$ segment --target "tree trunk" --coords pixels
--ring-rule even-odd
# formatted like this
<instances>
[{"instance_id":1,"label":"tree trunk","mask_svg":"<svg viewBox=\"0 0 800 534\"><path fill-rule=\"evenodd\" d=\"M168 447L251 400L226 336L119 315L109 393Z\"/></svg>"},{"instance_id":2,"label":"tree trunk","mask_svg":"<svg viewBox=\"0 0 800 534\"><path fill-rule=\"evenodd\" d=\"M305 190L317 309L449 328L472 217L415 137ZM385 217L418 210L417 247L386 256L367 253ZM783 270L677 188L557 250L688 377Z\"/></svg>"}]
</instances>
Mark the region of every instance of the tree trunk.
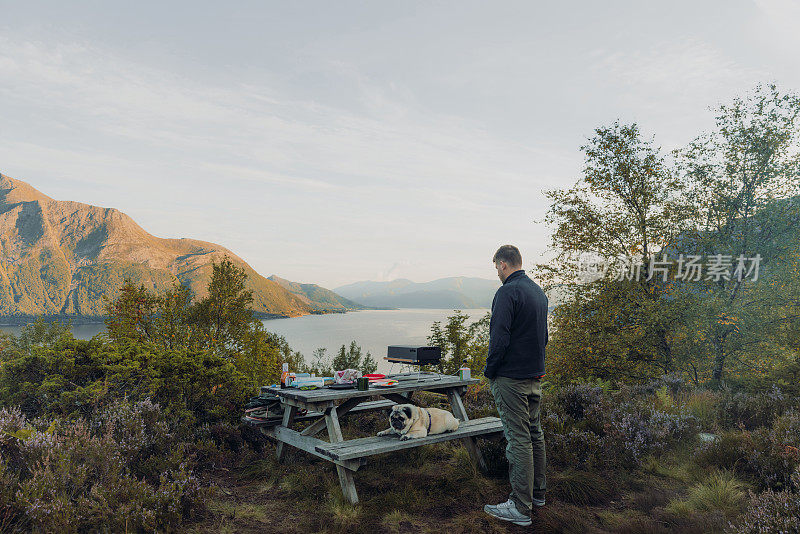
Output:
<instances>
[{"instance_id":1,"label":"tree trunk","mask_svg":"<svg viewBox=\"0 0 800 534\"><path fill-rule=\"evenodd\" d=\"M721 343L717 339L714 344L716 351L712 373L712 379L716 381L720 381L722 379L723 371L726 355L723 347Z\"/></svg>"},{"instance_id":2,"label":"tree trunk","mask_svg":"<svg viewBox=\"0 0 800 534\"><path fill-rule=\"evenodd\" d=\"M667 339L667 332L662 329L659 332L659 342L661 350L662 360L662 367L665 373L668 374L674 371L674 368L670 345Z\"/></svg>"}]
</instances>

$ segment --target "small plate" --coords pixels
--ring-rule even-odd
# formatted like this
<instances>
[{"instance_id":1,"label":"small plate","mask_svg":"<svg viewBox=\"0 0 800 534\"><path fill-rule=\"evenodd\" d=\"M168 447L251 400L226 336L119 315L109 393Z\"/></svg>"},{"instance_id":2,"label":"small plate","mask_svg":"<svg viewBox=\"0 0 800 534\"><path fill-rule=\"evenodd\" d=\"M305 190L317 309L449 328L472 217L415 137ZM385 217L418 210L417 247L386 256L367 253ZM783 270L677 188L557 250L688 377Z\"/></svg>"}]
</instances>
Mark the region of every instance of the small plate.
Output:
<instances>
[{"instance_id":1,"label":"small plate","mask_svg":"<svg viewBox=\"0 0 800 534\"><path fill-rule=\"evenodd\" d=\"M387 388L396 387L398 384L398 380L388 379L386 380L380 380L370 383L370 387Z\"/></svg>"},{"instance_id":2,"label":"small plate","mask_svg":"<svg viewBox=\"0 0 800 534\"><path fill-rule=\"evenodd\" d=\"M374 373L370 374L366 374L362 376L366 378L371 382L373 382L377 380L383 380L387 378L385 374Z\"/></svg>"},{"instance_id":3,"label":"small plate","mask_svg":"<svg viewBox=\"0 0 800 534\"><path fill-rule=\"evenodd\" d=\"M327 387L331 389L340 390L348 389L352 389L357 385L354 383L343 383L339 384L332 384L328 386Z\"/></svg>"}]
</instances>

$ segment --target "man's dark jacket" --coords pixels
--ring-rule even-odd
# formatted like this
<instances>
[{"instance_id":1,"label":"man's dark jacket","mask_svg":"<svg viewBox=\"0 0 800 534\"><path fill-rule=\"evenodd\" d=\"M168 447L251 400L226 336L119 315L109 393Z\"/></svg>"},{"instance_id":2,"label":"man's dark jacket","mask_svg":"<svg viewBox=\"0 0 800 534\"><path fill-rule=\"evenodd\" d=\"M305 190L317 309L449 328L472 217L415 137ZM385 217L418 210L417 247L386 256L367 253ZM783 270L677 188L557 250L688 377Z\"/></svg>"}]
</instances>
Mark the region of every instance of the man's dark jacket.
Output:
<instances>
[{"instance_id":1,"label":"man's dark jacket","mask_svg":"<svg viewBox=\"0 0 800 534\"><path fill-rule=\"evenodd\" d=\"M548 307L548 300L542 289L520 269L508 276L496 293L492 305L492 313L490 323L490 342L484 375L490 379L500 376L521 379L539 377L545 374L545 347L548 341L547 319Z\"/></svg>"}]
</instances>

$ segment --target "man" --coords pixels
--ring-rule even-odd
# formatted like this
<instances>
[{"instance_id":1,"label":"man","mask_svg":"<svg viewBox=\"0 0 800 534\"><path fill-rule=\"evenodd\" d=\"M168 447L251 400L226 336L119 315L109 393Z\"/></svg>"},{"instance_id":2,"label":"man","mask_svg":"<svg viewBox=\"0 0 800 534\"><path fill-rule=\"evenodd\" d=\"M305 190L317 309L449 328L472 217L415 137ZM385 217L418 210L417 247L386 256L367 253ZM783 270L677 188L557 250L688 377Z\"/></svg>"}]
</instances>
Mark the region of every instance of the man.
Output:
<instances>
[{"instance_id":1,"label":"man","mask_svg":"<svg viewBox=\"0 0 800 534\"><path fill-rule=\"evenodd\" d=\"M499 248L492 259L503 284L497 291L492 304L489 349L484 374L489 380L507 442L506 455L509 462L511 493L508 501L497 505L485 505L484 510L494 517L523 526L530 525L532 506L544 506L546 485L545 472L545 443L540 421L541 379L545 373L545 349L548 339L547 325L548 299L540 287L528 277L522 267L522 258L517 246L505 245Z\"/></svg>"}]
</instances>

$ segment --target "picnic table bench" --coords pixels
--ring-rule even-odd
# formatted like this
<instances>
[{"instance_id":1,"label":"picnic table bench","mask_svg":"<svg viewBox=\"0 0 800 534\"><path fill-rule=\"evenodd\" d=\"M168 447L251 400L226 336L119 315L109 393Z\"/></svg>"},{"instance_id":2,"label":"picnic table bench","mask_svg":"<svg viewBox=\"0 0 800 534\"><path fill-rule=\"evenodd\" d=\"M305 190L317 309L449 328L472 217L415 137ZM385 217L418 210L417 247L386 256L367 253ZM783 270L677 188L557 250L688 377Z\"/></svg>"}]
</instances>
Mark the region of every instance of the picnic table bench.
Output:
<instances>
[{"instance_id":1,"label":"picnic table bench","mask_svg":"<svg viewBox=\"0 0 800 534\"><path fill-rule=\"evenodd\" d=\"M353 389L337 390L326 388L303 390L292 388L266 387L261 390L278 396L284 409L281 422L246 422L259 428L262 433L277 441L276 453L280 462L284 457L287 444L335 464L344 496L352 505L358 502L353 474L366 463L366 457L459 438L464 444L477 467L485 472L486 465L475 440L477 436L503 432L499 418L491 417L469 420L461 398L468 385L479 383L477 379L462 380L457 377L432 373L408 373L388 376L399 381L398 385L391 388L373 388L363 391ZM403 441L397 435L360 438L344 440L338 418L349 413L386 408L396 404L415 403L411 397L415 391L427 391L447 395L454 416L460 421L457 431ZM314 421L302 431L292 430L292 424L301 421ZM327 429L328 442L314 436ZM382 396L382 400L366 401L373 396ZM297 415L302 410L308 411L303 415Z\"/></svg>"}]
</instances>

